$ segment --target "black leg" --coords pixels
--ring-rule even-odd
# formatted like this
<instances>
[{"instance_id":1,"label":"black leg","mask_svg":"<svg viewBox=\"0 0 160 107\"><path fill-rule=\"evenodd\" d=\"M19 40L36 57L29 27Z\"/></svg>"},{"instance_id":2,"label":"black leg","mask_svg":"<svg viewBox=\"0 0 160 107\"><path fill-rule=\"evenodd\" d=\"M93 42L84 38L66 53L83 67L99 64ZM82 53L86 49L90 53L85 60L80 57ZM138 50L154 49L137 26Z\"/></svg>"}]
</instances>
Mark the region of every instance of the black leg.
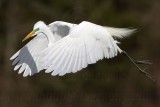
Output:
<instances>
[{"instance_id":1,"label":"black leg","mask_svg":"<svg viewBox=\"0 0 160 107\"><path fill-rule=\"evenodd\" d=\"M138 68L140 72L149 78L153 81L155 81L155 80L150 74L145 71L147 69L142 70L137 64L151 64L148 60L144 61L136 61L129 56L125 51L121 52L128 57L134 65Z\"/></svg>"}]
</instances>

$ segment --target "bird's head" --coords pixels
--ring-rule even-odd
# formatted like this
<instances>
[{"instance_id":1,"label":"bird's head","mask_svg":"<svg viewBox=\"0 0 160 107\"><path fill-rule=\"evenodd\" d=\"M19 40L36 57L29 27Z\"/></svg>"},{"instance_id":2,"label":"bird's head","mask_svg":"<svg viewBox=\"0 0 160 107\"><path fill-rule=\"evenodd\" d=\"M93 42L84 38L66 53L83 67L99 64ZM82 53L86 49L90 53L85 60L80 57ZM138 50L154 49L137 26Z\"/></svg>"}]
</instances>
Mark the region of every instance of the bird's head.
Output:
<instances>
[{"instance_id":1,"label":"bird's head","mask_svg":"<svg viewBox=\"0 0 160 107\"><path fill-rule=\"evenodd\" d=\"M31 37L32 37L38 34L39 32L40 34L40 31L44 29L45 26L46 28L46 24L42 21L38 21L34 26L32 31L22 40L22 42L30 38Z\"/></svg>"}]
</instances>

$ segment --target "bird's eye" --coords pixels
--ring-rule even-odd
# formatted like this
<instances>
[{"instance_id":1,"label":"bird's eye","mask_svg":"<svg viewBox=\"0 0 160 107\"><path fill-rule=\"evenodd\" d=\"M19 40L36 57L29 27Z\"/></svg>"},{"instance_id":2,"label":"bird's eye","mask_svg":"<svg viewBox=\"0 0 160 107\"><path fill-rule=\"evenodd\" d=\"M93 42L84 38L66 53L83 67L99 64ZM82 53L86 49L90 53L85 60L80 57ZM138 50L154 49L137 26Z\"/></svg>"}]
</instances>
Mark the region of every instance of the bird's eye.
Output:
<instances>
[{"instance_id":1,"label":"bird's eye","mask_svg":"<svg viewBox=\"0 0 160 107\"><path fill-rule=\"evenodd\" d=\"M36 28L34 31L37 32L35 31L39 31L39 28Z\"/></svg>"}]
</instances>

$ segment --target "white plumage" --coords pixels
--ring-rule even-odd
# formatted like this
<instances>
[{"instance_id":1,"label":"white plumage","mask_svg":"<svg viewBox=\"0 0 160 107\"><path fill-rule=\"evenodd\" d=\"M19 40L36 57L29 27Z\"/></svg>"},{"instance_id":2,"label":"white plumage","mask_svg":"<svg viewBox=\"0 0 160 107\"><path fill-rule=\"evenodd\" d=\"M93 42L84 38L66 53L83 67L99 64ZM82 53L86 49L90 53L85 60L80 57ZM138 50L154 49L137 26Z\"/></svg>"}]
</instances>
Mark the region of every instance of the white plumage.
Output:
<instances>
[{"instance_id":1,"label":"white plumage","mask_svg":"<svg viewBox=\"0 0 160 107\"><path fill-rule=\"evenodd\" d=\"M114 38L122 38L128 36L135 31L133 30L135 29L120 28L106 27L98 25L85 21L84 21L79 24L75 24L59 21L54 22L50 24L47 26L44 22L40 21L35 24L35 25L33 29L34 33L32 36L38 35L34 38L15 54L10 58L15 66L14 70L17 70L19 67L19 73L25 72L23 74L24 77L30 75L30 76L44 69L46 73L50 73L51 71L51 75L59 75L61 76L72 72L74 73L81 70L82 68L86 68L89 64L93 64L97 62L99 60L103 60L101 59L106 58L108 59L117 56L117 54L122 52L122 50L118 47L117 43L120 43Z\"/></svg>"}]
</instances>

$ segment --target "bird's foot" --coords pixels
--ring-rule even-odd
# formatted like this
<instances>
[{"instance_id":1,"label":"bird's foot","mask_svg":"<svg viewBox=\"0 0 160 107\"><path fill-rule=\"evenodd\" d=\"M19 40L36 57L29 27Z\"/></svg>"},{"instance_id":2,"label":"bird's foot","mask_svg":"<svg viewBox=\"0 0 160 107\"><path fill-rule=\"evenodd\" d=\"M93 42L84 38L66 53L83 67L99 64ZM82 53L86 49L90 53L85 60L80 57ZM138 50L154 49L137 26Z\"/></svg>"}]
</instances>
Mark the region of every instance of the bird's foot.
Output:
<instances>
[{"instance_id":1,"label":"bird's foot","mask_svg":"<svg viewBox=\"0 0 160 107\"><path fill-rule=\"evenodd\" d=\"M148 60L142 60L140 61L138 60L134 62L137 64L142 64L151 65L152 63Z\"/></svg>"},{"instance_id":2,"label":"bird's foot","mask_svg":"<svg viewBox=\"0 0 160 107\"><path fill-rule=\"evenodd\" d=\"M155 81L155 80L152 76L152 75L147 72L146 71L146 67L145 69L141 69L137 64L148 64L146 65L150 64L149 65L153 63L149 62L149 60L136 61L129 56L124 50L123 53L123 54L127 56L135 66L139 69L140 73L144 74L146 76L153 81Z\"/></svg>"},{"instance_id":3,"label":"bird's foot","mask_svg":"<svg viewBox=\"0 0 160 107\"><path fill-rule=\"evenodd\" d=\"M151 79L151 80L155 82L154 76L153 78L152 75L147 72L146 73L147 68L142 69L140 68L138 69L142 72L139 72L143 74L146 76Z\"/></svg>"}]
</instances>

